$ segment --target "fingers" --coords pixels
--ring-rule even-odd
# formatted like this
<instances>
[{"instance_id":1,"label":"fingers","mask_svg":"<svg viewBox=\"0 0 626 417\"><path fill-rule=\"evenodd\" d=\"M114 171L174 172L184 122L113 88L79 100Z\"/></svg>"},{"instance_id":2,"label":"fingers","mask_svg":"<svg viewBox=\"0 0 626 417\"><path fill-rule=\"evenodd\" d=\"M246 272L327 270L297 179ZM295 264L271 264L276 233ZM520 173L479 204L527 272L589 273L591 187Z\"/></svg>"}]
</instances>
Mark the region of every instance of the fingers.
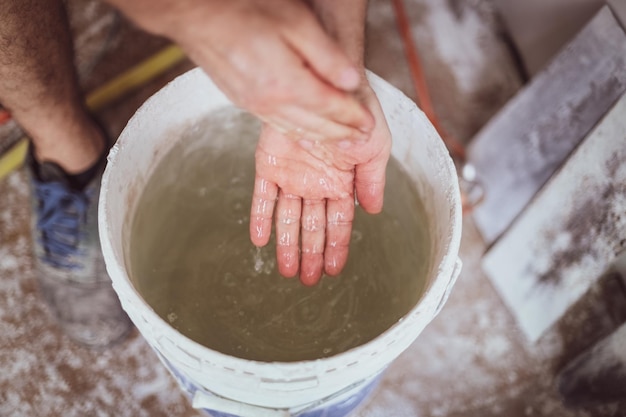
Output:
<instances>
[{"instance_id":1,"label":"fingers","mask_svg":"<svg viewBox=\"0 0 626 417\"><path fill-rule=\"evenodd\" d=\"M352 225L354 214L354 201L353 197L337 200L302 200L296 196L287 194L280 190L276 210L277 255L279 272L286 277L294 277L298 272L298 264L300 260L300 280L304 285L311 286L318 283L324 271L330 275L338 275L344 267L348 256ZM299 234L301 234L301 255L299 260Z\"/></svg>"},{"instance_id":2,"label":"fingers","mask_svg":"<svg viewBox=\"0 0 626 417\"><path fill-rule=\"evenodd\" d=\"M374 214L381 212L383 207L385 180L386 161L372 161L367 164L358 165L355 170L355 189L358 202L367 213Z\"/></svg>"},{"instance_id":3,"label":"fingers","mask_svg":"<svg viewBox=\"0 0 626 417\"><path fill-rule=\"evenodd\" d=\"M302 77L310 78L308 83L298 83L298 91L301 92L300 98L303 109L327 120L350 127L357 129L363 133L370 133L375 124L375 119L367 107L354 97L346 93L337 90L319 80L314 74L302 67L301 69L307 73L302 75ZM319 133L324 135L331 139L337 139L338 137L332 135L332 132L318 129Z\"/></svg>"},{"instance_id":4,"label":"fingers","mask_svg":"<svg viewBox=\"0 0 626 417\"><path fill-rule=\"evenodd\" d=\"M365 133L358 129L344 124L340 122L329 119L310 112L305 111L299 108L288 108L284 110L283 115L286 120L298 120L300 124L295 129L286 131L286 134L292 139L300 139L305 138L309 140L316 141L349 140L354 141L364 141L369 138L369 134ZM293 133L299 134L301 137L291 137Z\"/></svg>"},{"instance_id":5,"label":"fingers","mask_svg":"<svg viewBox=\"0 0 626 417\"><path fill-rule=\"evenodd\" d=\"M377 152L366 162L361 164L357 164L355 170L355 189L357 198L360 204L367 213L374 214L379 213L382 209L383 205L385 181L386 168L390 155L392 139L390 131L379 103L376 97L371 93L368 98L370 108L372 108L374 113L378 115L378 122L370 140L377 145Z\"/></svg>"},{"instance_id":6,"label":"fingers","mask_svg":"<svg viewBox=\"0 0 626 417\"><path fill-rule=\"evenodd\" d=\"M333 39L328 36L310 10L299 2L286 2L291 11L276 12L283 14L282 18L255 14L249 26L242 27L237 36L229 36L226 42L210 43L208 47L205 39L188 39L186 48L194 59L211 77L233 102L272 124L281 131L290 131L298 128L309 131L323 138L335 139L356 134L346 129L368 132L374 127L374 119L367 107L349 93L360 83L360 75ZM223 22L218 29L232 31ZM291 109L301 110L296 115L292 114ZM320 123L311 116L323 119L324 123ZM336 125L342 125L345 129L338 130Z\"/></svg>"},{"instance_id":7,"label":"fingers","mask_svg":"<svg viewBox=\"0 0 626 417\"><path fill-rule=\"evenodd\" d=\"M337 139L371 132L375 123L374 118L366 106L353 96L329 84L322 79L307 65L308 61L286 43L272 43L252 52L245 64L240 63L234 65L237 78L249 81L240 83L233 96L234 101L276 126L281 130L303 129L327 139ZM253 79L248 79L251 73L255 73ZM272 56L269 61L265 55ZM326 54L320 50L317 54Z\"/></svg>"},{"instance_id":8,"label":"fingers","mask_svg":"<svg viewBox=\"0 0 626 417\"><path fill-rule=\"evenodd\" d=\"M367 108L356 99L325 84L300 63L296 64L292 63L282 65L286 68L291 68L291 72L284 71L284 77L275 87L272 91L265 93L252 91L247 94L252 96L244 106L275 127L284 132L299 129L315 136L312 140L332 140L348 138L353 138L359 140L366 140L375 123L373 116ZM253 97L264 96L263 102L259 102Z\"/></svg>"},{"instance_id":9,"label":"fingers","mask_svg":"<svg viewBox=\"0 0 626 417\"><path fill-rule=\"evenodd\" d=\"M262 178L257 175L255 181L251 208L250 223L250 237L253 244L257 246L263 246L267 244L271 234L272 218L278 190L277 185Z\"/></svg>"},{"instance_id":10,"label":"fingers","mask_svg":"<svg viewBox=\"0 0 626 417\"><path fill-rule=\"evenodd\" d=\"M304 57L306 61L318 75L334 86L342 90L349 91L357 90L361 82L361 75L352 62L337 44L323 29L316 19L309 15L299 20L293 29L289 31L288 40L295 50Z\"/></svg>"},{"instance_id":11,"label":"fingers","mask_svg":"<svg viewBox=\"0 0 626 417\"><path fill-rule=\"evenodd\" d=\"M324 269L326 274L333 276L338 275L342 270L347 262L351 235L352 225L354 217L354 196L348 198L337 200L329 200L327 203L327 219L326 242L324 253Z\"/></svg>"},{"instance_id":12,"label":"fingers","mask_svg":"<svg viewBox=\"0 0 626 417\"><path fill-rule=\"evenodd\" d=\"M300 197L285 193L281 190L279 194L276 210L276 232L277 254L278 268L281 275L288 278L296 275L298 271L299 257L299 242L300 222L302 211L302 205Z\"/></svg>"},{"instance_id":13,"label":"fingers","mask_svg":"<svg viewBox=\"0 0 626 417\"><path fill-rule=\"evenodd\" d=\"M302 247L300 279L303 284L308 286L315 285L321 277L324 264L324 252L326 217L326 207L325 200L304 200L302 210Z\"/></svg>"}]
</instances>

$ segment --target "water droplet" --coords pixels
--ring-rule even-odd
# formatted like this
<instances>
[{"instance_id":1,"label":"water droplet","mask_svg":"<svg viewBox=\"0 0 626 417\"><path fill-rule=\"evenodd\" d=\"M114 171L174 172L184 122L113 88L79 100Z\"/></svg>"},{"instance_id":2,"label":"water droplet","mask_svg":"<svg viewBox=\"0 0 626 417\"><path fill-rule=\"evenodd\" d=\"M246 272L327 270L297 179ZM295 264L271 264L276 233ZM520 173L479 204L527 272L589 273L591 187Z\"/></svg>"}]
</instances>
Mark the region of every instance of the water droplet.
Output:
<instances>
[{"instance_id":1,"label":"water droplet","mask_svg":"<svg viewBox=\"0 0 626 417\"><path fill-rule=\"evenodd\" d=\"M285 232L286 233L282 233L279 239L279 244L282 246L289 246L290 244L290 234Z\"/></svg>"},{"instance_id":2,"label":"water droplet","mask_svg":"<svg viewBox=\"0 0 626 417\"><path fill-rule=\"evenodd\" d=\"M262 260L261 248L257 247L256 250L254 257L254 269L256 273L261 273L263 269L264 263L263 258Z\"/></svg>"}]
</instances>

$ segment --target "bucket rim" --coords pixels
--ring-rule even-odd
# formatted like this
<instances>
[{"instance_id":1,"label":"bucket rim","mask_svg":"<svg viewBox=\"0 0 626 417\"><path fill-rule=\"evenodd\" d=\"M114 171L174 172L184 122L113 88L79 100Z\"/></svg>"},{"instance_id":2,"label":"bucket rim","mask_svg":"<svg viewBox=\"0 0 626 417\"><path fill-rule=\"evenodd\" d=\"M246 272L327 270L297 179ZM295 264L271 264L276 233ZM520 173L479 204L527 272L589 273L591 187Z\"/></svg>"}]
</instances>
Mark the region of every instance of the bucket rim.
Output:
<instances>
[{"instance_id":1,"label":"bucket rim","mask_svg":"<svg viewBox=\"0 0 626 417\"><path fill-rule=\"evenodd\" d=\"M120 135L118 141L109 152L108 163L103 175L98 211L98 220L102 250L105 256L107 270L122 304L137 326L133 312L138 304L142 307L140 315L158 340L168 340L178 353L184 352L187 357L184 362L201 364L200 369L217 368L238 374L255 375L270 382L275 379L264 376L270 373L283 375L289 380L335 372L381 355L397 357L418 337L401 337L404 329L409 328L419 316L438 309L445 300L447 288L458 272L458 254L461 240L462 220L461 198L454 164L442 140L424 114L409 98L374 73L367 71L367 77L377 96L383 89L385 94L395 95L395 99L409 103L410 110L425 120L424 125L434 139L431 144L441 156L444 171L440 174L452 178L445 192L450 202L450 218L441 261L434 269L433 278L428 281L422 295L413 308L397 322L370 341L343 352L325 358L290 362L264 362L231 356L204 346L181 333L160 317L136 290L124 265L124 259L119 259L113 248L114 237L108 223L110 182L118 160L118 154L124 151L126 143L132 139L129 130L143 113L142 109L154 104L161 94L170 94L182 84L191 83L198 77L209 77L199 68L195 68L179 76L148 99L132 117ZM213 90L205 93L224 97L222 105L232 105L213 84ZM150 339L147 344L162 353ZM446 277L445 283L438 277Z\"/></svg>"}]
</instances>

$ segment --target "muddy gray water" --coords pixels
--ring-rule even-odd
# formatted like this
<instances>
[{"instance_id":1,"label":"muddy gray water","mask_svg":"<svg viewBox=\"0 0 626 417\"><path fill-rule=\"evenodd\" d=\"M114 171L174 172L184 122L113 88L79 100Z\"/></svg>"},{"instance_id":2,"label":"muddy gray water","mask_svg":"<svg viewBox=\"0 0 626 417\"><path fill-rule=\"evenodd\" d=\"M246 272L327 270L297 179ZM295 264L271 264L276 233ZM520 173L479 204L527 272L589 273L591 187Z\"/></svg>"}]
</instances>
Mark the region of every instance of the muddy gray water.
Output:
<instances>
[{"instance_id":1,"label":"muddy gray water","mask_svg":"<svg viewBox=\"0 0 626 417\"><path fill-rule=\"evenodd\" d=\"M250 243L248 235L249 210L254 178L253 154L259 127L257 122L246 114L230 110L213 116L185 132L182 139L159 163L140 197L132 224L127 259L133 283L146 301L161 317L186 336L210 348L232 356L261 361L290 361L309 360L336 355L371 340L393 325L415 305L423 293L430 250L424 209L411 181L394 159L388 165L384 212L372 217L357 207L348 263L340 276L323 278L316 287L305 287L296 279L285 279L277 273L273 240L264 248L258 249Z\"/></svg>"}]
</instances>

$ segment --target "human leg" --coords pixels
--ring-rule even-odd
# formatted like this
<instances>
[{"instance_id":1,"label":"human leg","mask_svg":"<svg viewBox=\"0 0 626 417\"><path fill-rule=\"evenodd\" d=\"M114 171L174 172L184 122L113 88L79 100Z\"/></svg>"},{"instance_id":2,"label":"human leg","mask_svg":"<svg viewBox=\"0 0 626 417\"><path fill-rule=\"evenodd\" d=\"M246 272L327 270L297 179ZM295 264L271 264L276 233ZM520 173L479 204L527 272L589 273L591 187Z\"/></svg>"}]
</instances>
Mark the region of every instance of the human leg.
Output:
<instances>
[{"instance_id":1,"label":"human leg","mask_svg":"<svg viewBox=\"0 0 626 417\"><path fill-rule=\"evenodd\" d=\"M63 2L59 0L40 2L33 0L5 0L0 11L0 100L32 139L28 162L31 174L33 244L37 270L37 279L43 296L65 332L75 341L91 346L103 347L120 339L128 331L130 323L121 308L105 270L99 243L97 224L97 208L100 174L103 168L106 143L104 134L89 114L83 103L73 63L72 44Z\"/></svg>"},{"instance_id":2,"label":"human leg","mask_svg":"<svg viewBox=\"0 0 626 417\"><path fill-rule=\"evenodd\" d=\"M0 101L30 136L34 147L34 155L37 160L57 163L67 174L75 174L84 171L95 163L104 150L105 143L102 131L94 122L85 108L78 84L73 62L72 44L64 5L61 0L50 0L44 3L36 0L8 0L3 2L0 11Z\"/></svg>"}]
</instances>

